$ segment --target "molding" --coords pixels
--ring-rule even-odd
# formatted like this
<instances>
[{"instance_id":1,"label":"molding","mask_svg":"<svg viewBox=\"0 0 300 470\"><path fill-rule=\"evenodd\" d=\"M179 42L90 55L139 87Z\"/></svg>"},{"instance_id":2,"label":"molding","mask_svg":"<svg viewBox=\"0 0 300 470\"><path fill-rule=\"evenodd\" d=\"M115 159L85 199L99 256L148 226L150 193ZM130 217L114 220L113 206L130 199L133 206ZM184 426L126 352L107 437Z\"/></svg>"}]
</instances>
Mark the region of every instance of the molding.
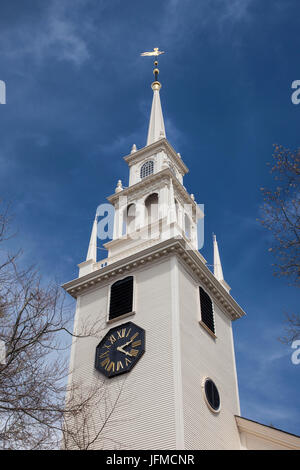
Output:
<instances>
[{"instance_id":1,"label":"molding","mask_svg":"<svg viewBox=\"0 0 300 470\"><path fill-rule=\"evenodd\" d=\"M235 416L235 418L239 432L244 432L245 434L249 434L258 438L264 441L267 441L287 448L288 449L300 450L300 437L290 433L256 422L240 416Z\"/></svg>"},{"instance_id":2,"label":"molding","mask_svg":"<svg viewBox=\"0 0 300 470\"><path fill-rule=\"evenodd\" d=\"M239 390L238 379L236 362L235 357L235 348L234 343L233 332L232 323L230 326L231 350L234 367L235 387L236 391L237 407L238 405L237 411L239 415L241 414L240 403Z\"/></svg>"},{"instance_id":3,"label":"molding","mask_svg":"<svg viewBox=\"0 0 300 470\"><path fill-rule=\"evenodd\" d=\"M80 268L91 265L91 264L95 264L97 262L91 259L88 260L84 261L78 264L77 266Z\"/></svg>"},{"instance_id":4,"label":"molding","mask_svg":"<svg viewBox=\"0 0 300 470\"><path fill-rule=\"evenodd\" d=\"M161 151L165 151L171 158L174 162L176 166L180 169L183 175L189 172L187 166L183 162L181 158L180 158L175 150L171 145L165 137L133 153L123 157L130 167L131 166L138 162L142 159L150 157L155 153L157 153Z\"/></svg>"},{"instance_id":5,"label":"molding","mask_svg":"<svg viewBox=\"0 0 300 470\"><path fill-rule=\"evenodd\" d=\"M231 288L227 282L223 279L221 280L220 281L220 282L228 292L232 289Z\"/></svg>"},{"instance_id":6,"label":"molding","mask_svg":"<svg viewBox=\"0 0 300 470\"><path fill-rule=\"evenodd\" d=\"M149 242L158 241L161 237L161 229L165 227L170 227L171 230L173 224L167 224L167 216L155 220L148 223L140 227L135 230L125 234L118 238L109 241L103 244L104 248L108 250L115 247L115 246L120 246L125 245L125 248L128 252L139 247L144 247L149 246ZM135 245L131 248L126 248L128 241L135 241L140 243ZM148 237L143 238L144 235L149 233L150 228L154 233L153 239ZM109 256L106 260L110 260ZM154 231L159 229L159 232Z\"/></svg>"},{"instance_id":7,"label":"molding","mask_svg":"<svg viewBox=\"0 0 300 470\"><path fill-rule=\"evenodd\" d=\"M104 248L109 252L107 257L93 264L92 269L93 270L99 269L105 262L111 264L138 252L151 247L165 240L172 238L180 239L181 238L194 250L192 243L185 235L180 225L176 222L168 223L168 217L166 216L148 224L136 229L136 230L124 235L120 238L112 240L103 244ZM200 256L204 264L206 264L205 258L199 253Z\"/></svg>"},{"instance_id":8,"label":"molding","mask_svg":"<svg viewBox=\"0 0 300 470\"><path fill-rule=\"evenodd\" d=\"M131 312L126 313L112 319L108 319L106 320L106 324L112 324L122 320L130 316L134 316L136 313L135 311L131 311Z\"/></svg>"},{"instance_id":9,"label":"molding","mask_svg":"<svg viewBox=\"0 0 300 470\"><path fill-rule=\"evenodd\" d=\"M165 183L165 184L169 184L171 178L173 183L174 188L181 197L184 202L188 204L191 204L194 209L197 210L197 204L191 197L185 188L180 182L169 167L164 169L158 172L148 176L140 181L128 187L117 193L115 193L107 197L107 199L111 204L115 206L118 201L120 197L128 197L128 204L138 199L145 194L151 189L151 193L156 191L154 190L161 185Z\"/></svg>"},{"instance_id":10,"label":"molding","mask_svg":"<svg viewBox=\"0 0 300 470\"><path fill-rule=\"evenodd\" d=\"M202 320L200 320L199 323L206 331L209 335L215 339L217 339L217 335L216 337L215 333L212 332Z\"/></svg>"},{"instance_id":11,"label":"molding","mask_svg":"<svg viewBox=\"0 0 300 470\"><path fill-rule=\"evenodd\" d=\"M176 256L170 259L171 275L171 291L172 321L172 338L173 360L174 392L175 406L176 439L176 450L185 450L184 425L183 398L182 380L181 347L180 326L179 297L179 284L178 265Z\"/></svg>"},{"instance_id":12,"label":"molding","mask_svg":"<svg viewBox=\"0 0 300 470\"><path fill-rule=\"evenodd\" d=\"M67 383L68 385L66 393L66 403L68 403L68 401L71 397L71 386L73 378L73 374L75 362L75 349L77 338L77 331L79 319L79 312L81 307L80 302L81 298L78 298L76 304L74 320L73 327L73 332L71 350L70 355L70 359L68 371L68 381Z\"/></svg>"},{"instance_id":13,"label":"molding","mask_svg":"<svg viewBox=\"0 0 300 470\"><path fill-rule=\"evenodd\" d=\"M202 284L209 294L219 306L222 311L227 315L229 319L234 320L242 317L246 314L243 310L210 271L203 261L203 256L197 251L187 248L190 246L182 239L172 238L156 244L151 247L136 253L90 273L66 283L62 286L69 294L75 298L88 291L112 279L121 274L127 273L140 267L148 265L162 258L176 255L186 268L192 275L196 282Z\"/></svg>"}]
</instances>

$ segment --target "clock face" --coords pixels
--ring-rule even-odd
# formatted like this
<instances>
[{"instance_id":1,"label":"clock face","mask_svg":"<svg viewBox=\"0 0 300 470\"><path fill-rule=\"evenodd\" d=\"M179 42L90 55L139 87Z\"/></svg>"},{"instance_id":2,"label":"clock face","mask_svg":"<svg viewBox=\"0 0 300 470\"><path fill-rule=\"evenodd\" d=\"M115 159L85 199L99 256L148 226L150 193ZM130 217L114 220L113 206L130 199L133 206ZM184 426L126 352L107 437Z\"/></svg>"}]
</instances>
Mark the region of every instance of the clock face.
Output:
<instances>
[{"instance_id":1,"label":"clock face","mask_svg":"<svg viewBox=\"0 0 300 470\"><path fill-rule=\"evenodd\" d=\"M130 371L139 360L145 351L145 330L131 322L128 322L110 329L98 345L96 349L95 368L109 378Z\"/></svg>"}]
</instances>

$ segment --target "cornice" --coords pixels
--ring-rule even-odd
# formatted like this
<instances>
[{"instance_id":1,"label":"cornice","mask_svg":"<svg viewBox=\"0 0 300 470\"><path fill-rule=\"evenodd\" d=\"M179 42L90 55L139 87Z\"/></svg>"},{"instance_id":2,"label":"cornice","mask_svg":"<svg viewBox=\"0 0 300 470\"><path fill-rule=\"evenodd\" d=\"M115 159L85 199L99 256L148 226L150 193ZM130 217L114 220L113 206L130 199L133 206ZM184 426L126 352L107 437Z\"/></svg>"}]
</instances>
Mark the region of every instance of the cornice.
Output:
<instances>
[{"instance_id":1,"label":"cornice","mask_svg":"<svg viewBox=\"0 0 300 470\"><path fill-rule=\"evenodd\" d=\"M73 280L67 283L62 286L70 295L76 298L84 292L110 280L121 274L125 274L142 266L148 265L162 258L174 255L178 256L181 261L197 281L203 285L226 315L232 320L238 319L246 314L237 303L214 276L204 263L202 255L197 251L186 249L185 240L172 238L155 245L149 248L122 259L103 268L99 269L79 278Z\"/></svg>"},{"instance_id":2,"label":"cornice","mask_svg":"<svg viewBox=\"0 0 300 470\"><path fill-rule=\"evenodd\" d=\"M128 240L134 239L134 236L136 236L136 241L145 240L140 243L142 244L151 243L151 246L158 241L155 239L148 238L148 234L151 228L155 234L158 229L160 231L162 226L167 226L167 217L162 218L157 220L149 223L141 227L136 229L136 231L131 232L128 234L126 234L119 238L111 240L103 244L104 248L107 250L119 245L128 244ZM131 249L136 250L139 245L136 245ZM173 229L174 223L170 224L170 229ZM143 238L144 235L147 238ZM159 233L160 236L160 232Z\"/></svg>"},{"instance_id":3,"label":"cornice","mask_svg":"<svg viewBox=\"0 0 300 470\"><path fill-rule=\"evenodd\" d=\"M300 437L282 430L275 428L244 418L240 416L235 416L236 421L239 431L239 432L243 432L254 436L265 441L268 441L276 445L280 445L292 449L300 450Z\"/></svg>"},{"instance_id":4,"label":"cornice","mask_svg":"<svg viewBox=\"0 0 300 470\"><path fill-rule=\"evenodd\" d=\"M171 145L165 137L147 146L140 149L135 152L124 157L124 159L130 166L138 162L142 159L149 156L149 157L155 153L164 150L167 154L171 155L174 160L175 164L179 167L183 175L189 172L187 167L179 156L175 150Z\"/></svg>"},{"instance_id":5,"label":"cornice","mask_svg":"<svg viewBox=\"0 0 300 470\"><path fill-rule=\"evenodd\" d=\"M197 204L191 197L185 188L178 180L169 167L164 169L147 177L137 183L107 197L107 199L113 206L118 201L120 197L128 197L133 194L137 196L147 192L148 189L154 189L154 185L161 182L165 180L167 184L171 178L172 179L174 190L175 188L188 205L189 204L196 208Z\"/></svg>"}]
</instances>

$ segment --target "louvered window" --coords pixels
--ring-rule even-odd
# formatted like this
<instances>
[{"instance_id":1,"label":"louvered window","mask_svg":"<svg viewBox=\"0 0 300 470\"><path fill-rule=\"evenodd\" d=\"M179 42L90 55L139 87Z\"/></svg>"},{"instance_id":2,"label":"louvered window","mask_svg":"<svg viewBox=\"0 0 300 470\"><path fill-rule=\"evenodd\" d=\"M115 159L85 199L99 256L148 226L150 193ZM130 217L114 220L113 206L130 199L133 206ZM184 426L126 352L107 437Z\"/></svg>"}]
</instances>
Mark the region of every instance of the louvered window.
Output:
<instances>
[{"instance_id":1,"label":"louvered window","mask_svg":"<svg viewBox=\"0 0 300 470\"><path fill-rule=\"evenodd\" d=\"M142 165L140 172L140 175L141 179L142 179L152 174L153 174L154 168L154 162L151 160L150 160L146 162Z\"/></svg>"},{"instance_id":2,"label":"louvered window","mask_svg":"<svg viewBox=\"0 0 300 470\"><path fill-rule=\"evenodd\" d=\"M111 287L110 297L109 320L119 317L121 315L132 312L133 304L133 276L129 276L125 278L114 283Z\"/></svg>"},{"instance_id":3,"label":"louvered window","mask_svg":"<svg viewBox=\"0 0 300 470\"><path fill-rule=\"evenodd\" d=\"M204 291L202 287L199 288L200 292L200 296L201 314L201 319L204 324L214 333L215 333L214 317L213 312L213 306L212 301L209 295Z\"/></svg>"}]
</instances>

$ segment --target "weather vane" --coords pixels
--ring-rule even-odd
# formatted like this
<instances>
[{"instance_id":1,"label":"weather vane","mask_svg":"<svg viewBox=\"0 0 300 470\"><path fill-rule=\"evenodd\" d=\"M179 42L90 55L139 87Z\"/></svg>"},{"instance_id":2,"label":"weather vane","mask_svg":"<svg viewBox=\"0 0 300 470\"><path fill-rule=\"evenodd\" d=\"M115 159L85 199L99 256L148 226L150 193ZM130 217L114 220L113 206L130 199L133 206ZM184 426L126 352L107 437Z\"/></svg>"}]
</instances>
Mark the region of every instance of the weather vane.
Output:
<instances>
[{"instance_id":1,"label":"weather vane","mask_svg":"<svg viewBox=\"0 0 300 470\"><path fill-rule=\"evenodd\" d=\"M157 57L162 54L164 53L164 51L160 51L158 47L157 47L153 49L153 51L141 53L141 56L153 56ZM155 77L155 83L161 87L161 85L158 81L158 79L159 69L157 68L158 64L158 62L156 59L154 62L155 69L154 67L153 73Z\"/></svg>"},{"instance_id":2,"label":"weather vane","mask_svg":"<svg viewBox=\"0 0 300 470\"><path fill-rule=\"evenodd\" d=\"M145 52L141 53L141 56L156 56L160 55L164 53L164 51L159 51L159 47L158 49L157 47L152 50L154 51L149 52Z\"/></svg>"}]
</instances>

